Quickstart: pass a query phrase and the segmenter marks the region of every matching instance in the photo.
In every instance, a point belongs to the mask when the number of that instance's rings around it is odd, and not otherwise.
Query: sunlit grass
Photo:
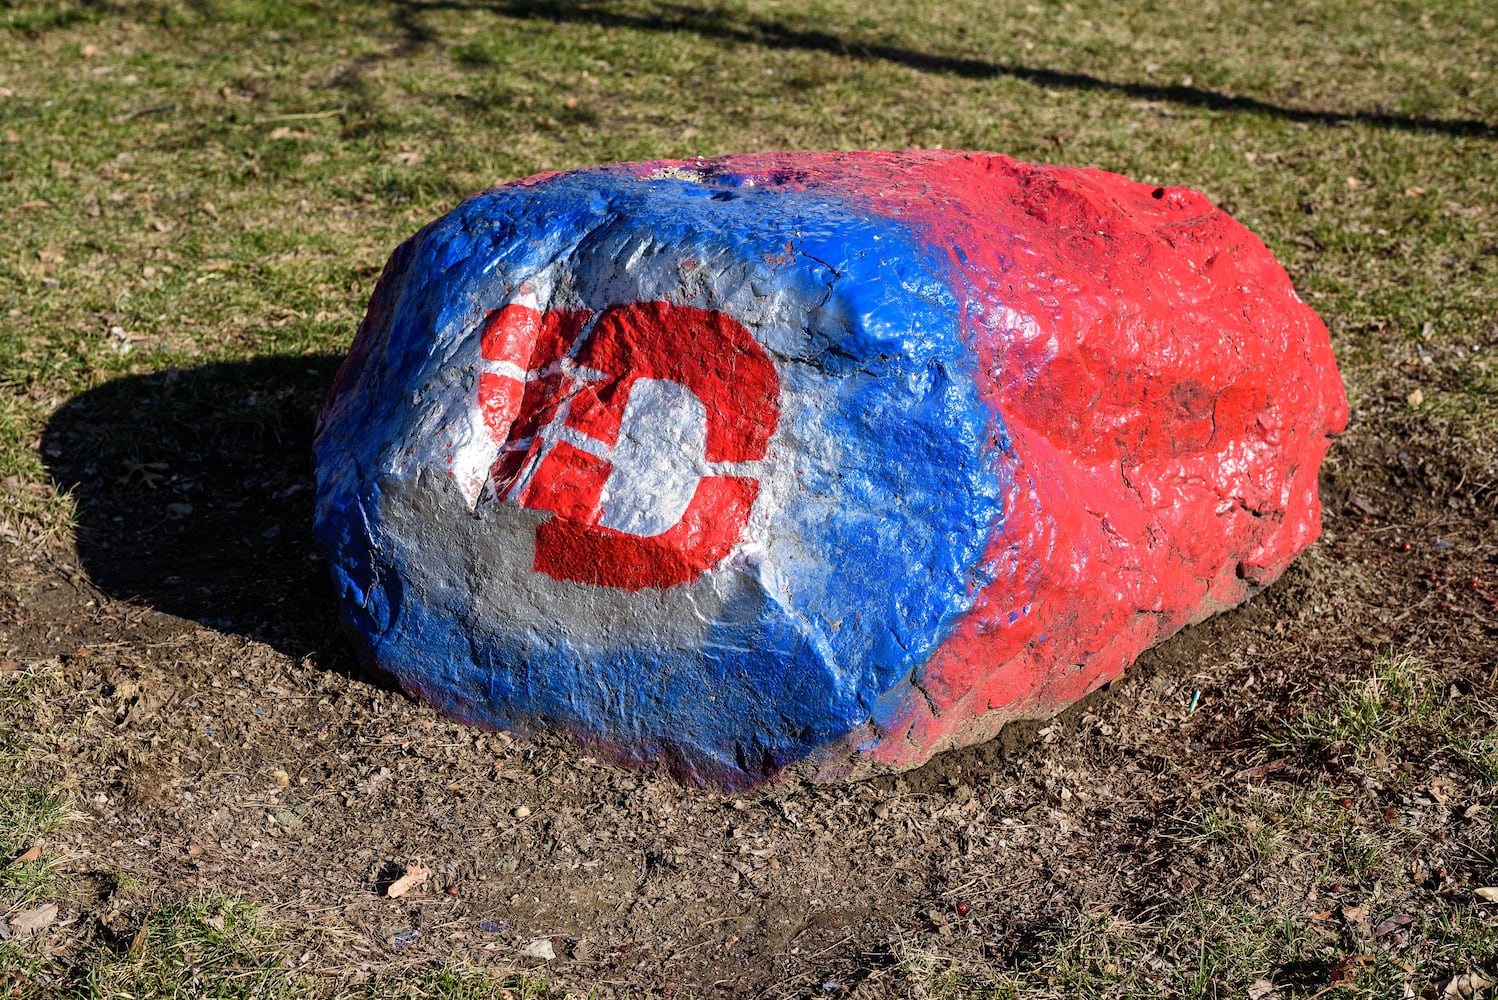
[[[1309,707],[1284,724],[1269,728],[1265,744],[1277,753],[1341,753],[1350,756],[1360,767],[1387,769],[1393,756],[1409,756],[1413,751],[1446,754],[1471,766],[1482,781],[1492,782],[1494,771],[1491,706],[1478,699],[1462,696],[1448,689],[1426,662],[1416,657],[1393,655],[1379,659],[1365,678],[1336,685],[1326,702]]]

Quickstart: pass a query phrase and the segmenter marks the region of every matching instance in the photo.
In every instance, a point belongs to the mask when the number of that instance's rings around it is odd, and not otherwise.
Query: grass
[[[1476,848],[1492,852],[1494,784],[1488,754],[1492,704],[1445,689],[1428,663],[1405,655],[1378,659],[1367,677],[1309,687],[1301,696],[1315,703],[1284,724],[1264,726],[1258,742],[1270,755],[1293,754],[1306,769],[1295,781],[1224,790],[1196,806],[1169,838],[1199,856],[1221,854],[1221,870],[1241,873],[1236,880],[1158,902],[1146,919],[1073,911],[1036,930],[995,966],[974,969],[925,952],[906,955],[904,969],[918,992],[937,997],[1033,998],[1155,996],[1216,998],[1241,997],[1256,984],[1270,984],[1284,997],[1401,997],[1470,969],[1498,980],[1498,916],[1464,887],[1432,887],[1448,897],[1432,915],[1410,920],[1406,934],[1379,933],[1383,919],[1417,907],[1416,894],[1401,888],[1429,835],[1422,829],[1375,823],[1345,796],[1372,779],[1424,795],[1455,768],[1450,810],[1478,807]],[[1327,884],[1356,901],[1318,911],[1307,903]],[[1490,853],[1482,867],[1498,881],[1498,857]],[[1339,975],[1350,976],[1344,987],[1333,985]]]
[[[357,985],[342,985],[301,971],[283,933],[255,906],[237,901],[180,896],[144,910],[138,921],[113,938],[91,944],[79,961],[61,961],[8,942],[0,943],[0,983],[12,987],[6,996],[27,1000],[60,997],[94,1000],[185,1000],[202,997],[217,1000],[478,1000],[552,1000],[566,995],[552,990],[543,978],[460,964],[381,976]]]
[[[293,984],[275,945],[275,936],[254,908],[243,904],[184,900],[153,910],[120,947],[100,949],[75,988],[79,996],[94,998],[177,998],[214,996],[227,998],[282,997],[293,996]]]
[[[1474,770],[1474,777],[1489,784],[1494,780],[1492,725],[1494,706],[1484,700],[1464,697],[1456,689],[1448,689],[1426,662],[1412,655],[1397,655],[1380,658],[1366,678],[1339,685],[1324,705],[1303,710],[1296,719],[1269,732],[1264,744],[1276,754],[1303,753],[1346,756],[1357,767],[1369,770],[1389,769],[1392,758],[1422,752],[1456,759]]]
[[[43,837],[57,829],[66,821],[69,812],[66,795],[56,791],[27,788],[11,791],[0,799],[0,853],[7,855],[19,854]]]
[[[1417,983],[1438,984],[1451,980],[1454,970],[1482,969],[1491,980],[1493,956],[1498,953],[1498,930],[1491,919],[1469,907],[1455,909],[1441,920],[1414,928],[1414,946],[1391,948],[1365,938],[1341,943],[1330,930],[1338,925],[1335,916],[1309,923],[1298,915],[1195,894],[1179,902],[1166,917],[1148,922],[1133,922],[1084,913],[1072,915],[1041,934],[1004,966],[968,967],[927,952],[906,955],[902,970],[914,995],[948,998],[1091,998],[1159,996],[1224,1000],[1273,987],[1281,997],[1331,996],[1340,1000],[1371,997],[1406,997]]]
[[[115,379],[276,357],[325,364],[345,348],[386,254],[405,236],[475,190],[529,173],[609,161],[775,149],[969,147],[1200,187],[1262,235],[1331,327],[1358,421],[1410,432],[1463,468],[1474,491],[1498,482],[1493,429],[1498,423],[1498,132],[1498,11],[1482,0],[1113,6],[1097,0],[1000,4],[848,0],[805,3],[475,2],[9,0],[0,10],[0,316],[0,549],[45,559],[75,528],[75,500],[48,476],[41,432],[60,403]],[[1293,756],[1308,787],[1262,787],[1194,804],[1174,828],[1185,849],[1218,852],[1265,880],[1317,877],[1370,887],[1419,861],[1419,836],[1383,828],[1339,804],[1373,780],[1397,796],[1430,796],[1429,779],[1452,774],[1473,803],[1492,802],[1498,771],[1493,705],[1468,693],[1454,696],[1429,665],[1396,653],[1361,679],[1308,687],[1306,708],[1261,737],[1261,757]],[[1292,995],[1315,995],[1352,942],[1327,938],[1277,891],[1242,900],[1223,889],[1169,902],[1148,921],[1067,914],[993,969],[971,970],[932,955],[908,957],[909,985],[937,996],[1237,996],[1274,968]],[[246,905],[173,896],[144,909],[142,937],[55,960],[12,943],[0,944],[0,971],[32,996],[290,996],[323,990],[295,973],[272,921]],[[1493,960],[1497,944],[1485,910],[1451,903],[1331,997],[1390,995]],[[0,796],[0,853],[15,854],[65,823],[69,801],[43,773],[36,741],[12,731],[13,760]],[[544,985],[459,966],[399,975],[346,996],[540,996]],[[50,855],[0,875],[0,897],[11,909],[70,890],[66,866]],[[261,404],[229,381],[184,412],[184,421],[254,427]],[[1296,986],[1296,967],[1319,969],[1315,985]],[[29,708],[13,698],[3,714],[24,720]],[[142,441],[137,463],[159,460]]]

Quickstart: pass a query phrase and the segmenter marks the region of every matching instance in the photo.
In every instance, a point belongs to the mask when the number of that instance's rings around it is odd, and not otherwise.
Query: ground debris
[[[430,874],[429,870],[418,861],[408,866],[403,875],[390,884],[386,891],[386,897],[391,898],[399,898],[426,881]]]
[[[17,936],[26,936],[38,933],[50,926],[58,919],[59,907],[54,903],[47,903],[18,913],[9,920],[10,930]]]

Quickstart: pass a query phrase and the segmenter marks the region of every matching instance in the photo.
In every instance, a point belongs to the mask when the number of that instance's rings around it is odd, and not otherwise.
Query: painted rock
[[[790,768],[818,777],[917,766],[938,750],[991,737],[1008,718],[1047,716],[1119,675],[1144,648],[1267,585],[1319,532],[1317,469],[1347,410],[1325,329],[1259,240],[1192,190],[1144,186],[1100,171],[1029,165],[991,154],[911,152],[770,155],[601,167],[522,180],[473,197],[395,251],[319,422],[316,536],[334,571],[344,624],[362,656],[447,713],[483,726],[566,730],[618,760],[664,763],[688,779],[748,785]]]

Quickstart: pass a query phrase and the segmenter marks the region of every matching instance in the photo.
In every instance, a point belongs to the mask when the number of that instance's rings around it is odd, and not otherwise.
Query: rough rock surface
[[[818,776],[918,765],[938,750],[988,738],[1008,719],[1049,715],[1118,675],[1151,643],[1249,597],[1318,535],[1317,468],[1347,409],[1325,329],[1259,239],[1190,190],[1144,186],[1100,171],[1029,165],[986,153],[779,154],[612,166],[531,178],[475,196],[395,251],[322,415],[317,438],[317,537],[333,568],[346,627],[363,656],[445,711],[486,726],[563,728],[620,759],[663,762],[688,778],[749,785],[792,766]]]

